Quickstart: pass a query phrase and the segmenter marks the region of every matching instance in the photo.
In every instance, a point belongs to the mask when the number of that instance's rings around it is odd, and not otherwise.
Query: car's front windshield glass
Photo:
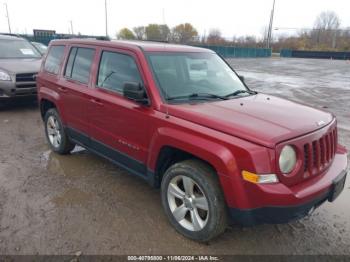
[[[45,45],[41,43],[36,42],[32,42],[33,45],[43,54],[45,54],[47,50],[48,47]]]
[[[32,46],[32,44],[24,40],[9,40],[5,39],[7,40],[0,40],[0,59],[21,58],[40,58],[41,54]]]
[[[175,52],[171,53],[157,52],[149,52],[147,54],[153,73],[155,79],[165,100],[172,101],[225,99],[238,95],[246,95],[250,93],[242,82],[232,69],[215,53],[185,53]]]

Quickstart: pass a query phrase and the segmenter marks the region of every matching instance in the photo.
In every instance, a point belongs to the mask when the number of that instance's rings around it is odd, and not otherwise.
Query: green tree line
[[[117,39],[136,40],[142,40],[163,41],[179,43],[188,43],[193,42],[198,40],[198,31],[189,23],[183,23],[185,24],[180,24],[172,28],[165,24],[150,24],[146,26],[141,26],[135,27],[131,29],[127,28],[122,28],[117,34]]]

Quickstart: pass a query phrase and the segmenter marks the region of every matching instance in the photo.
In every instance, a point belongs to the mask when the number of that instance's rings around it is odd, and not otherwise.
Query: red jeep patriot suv
[[[171,224],[182,234],[197,241],[207,241],[224,231],[230,220],[246,225],[261,223],[282,223],[305,216],[325,201],[333,201],[343,189],[347,170],[347,153],[345,148],[337,143],[337,121],[333,115],[313,108],[250,90],[239,75],[218,55],[207,49],[159,43],[126,41],[58,40],[52,42],[37,78],[38,96],[48,142],[53,151],[62,154],[67,154],[78,144],[108,159],[147,181],[154,187],[160,187],[162,204]]]

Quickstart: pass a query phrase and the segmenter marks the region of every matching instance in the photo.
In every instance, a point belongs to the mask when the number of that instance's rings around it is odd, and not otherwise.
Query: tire
[[[68,136],[65,131],[58,113],[56,109],[55,108],[51,108],[46,112],[44,120],[45,124],[45,132],[48,143],[51,149],[55,152],[62,155],[70,153],[74,148],[75,144],[70,141]]]
[[[192,159],[177,163],[173,165],[165,172],[161,185],[161,194],[162,204],[166,214],[170,222],[178,232],[193,240],[201,242],[206,242],[223,233],[227,226],[227,211],[223,195],[215,171],[205,163],[198,160]]]

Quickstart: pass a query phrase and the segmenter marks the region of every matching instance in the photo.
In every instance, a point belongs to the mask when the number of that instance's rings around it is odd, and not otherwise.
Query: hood
[[[203,103],[174,105],[169,105],[169,114],[198,124],[213,129],[262,145],[272,148],[280,142],[306,134],[321,128],[331,122],[334,118],[331,114],[303,105],[283,99],[268,95],[260,94],[223,101]]]
[[[25,73],[35,73],[39,71],[40,70],[41,62],[41,58],[31,59],[27,58],[25,59],[0,59],[0,69],[2,69],[10,73],[10,74]]]

